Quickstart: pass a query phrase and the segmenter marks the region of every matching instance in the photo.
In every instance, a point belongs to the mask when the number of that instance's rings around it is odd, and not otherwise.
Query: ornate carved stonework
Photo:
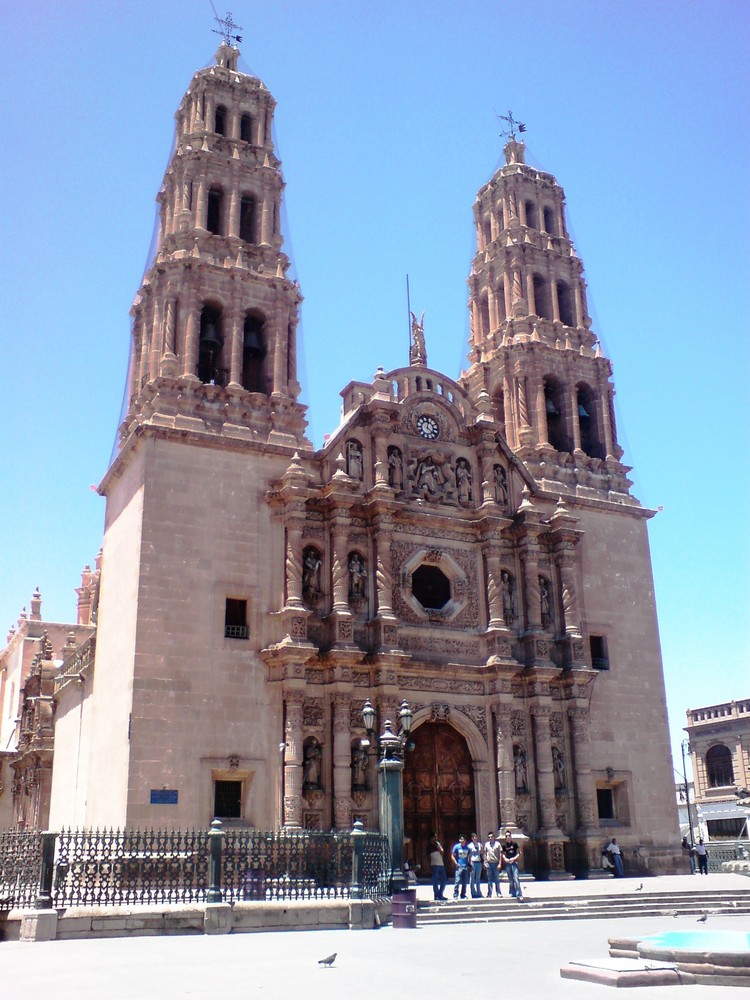
[[[319,668],[306,668],[305,675],[306,679],[309,684],[322,684],[324,679],[324,671]]]
[[[451,714],[451,707],[446,703],[433,702],[431,707],[432,713],[431,718],[433,722],[448,722]]]
[[[315,729],[322,728],[324,720],[323,700],[320,698],[305,698],[303,705],[303,726],[307,729]]]
[[[457,705],[456,709],[473,721],[486,740],[487,737],[487,725],[485,709],[481,706],[475,705]]]
[[[414,690],[445,692],[465,694],[484,694],[484,687],[483,682],[455,679],[443,676],[435,677],[426,677],[418,675],[403,675],[400,680],[402,687]]]
[[[561,713],[555,712],[550,715],[550,734],[553,739],[561,739],[563,735],[563,722]]]
[[[322,818],[319,813],[311,811],[305,811],[303,818],[304,829],[308,830],[317,831],[322,830]]]
[[[412,634],[404,630],[400,639],[400,647],[406,651],[429,651],[449,653],[466,658],[479,657],[481,650],[481,644],[478,640],[474,641],[470,640],[466,641],[446,638],[428,637]]]
[[[526,733],[526,727],[525,714],[523,711],[513,709],[511,715],[511,732],[514,737],[518,736],[525,737]]]

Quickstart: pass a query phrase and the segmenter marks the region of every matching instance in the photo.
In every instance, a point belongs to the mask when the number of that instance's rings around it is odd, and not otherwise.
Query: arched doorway
[[[447,854],[462,832],[468,838],[476,828],[473,766],[468,746],[462,735],[446,723],[427,723],[412,731],[413,750],[406,754],[404,773],[404,834],[410,841],[405,844],[404,858],[428,871],[429,865],[428,850],[431,832],[435,830]],[[448,876],[453,868],[447,860]]]

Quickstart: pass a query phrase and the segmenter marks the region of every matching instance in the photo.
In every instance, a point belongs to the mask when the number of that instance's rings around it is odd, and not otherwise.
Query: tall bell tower
[[[187,824],[194,815],[225,815],[227,789],[242,796],[230,806],[253,822],[267,822],[281,793],[277,773],[262,766],[283,727],[258,651],[273,643],[279,626],[272,613],[284,604],[284,530],[264,497],[271,484],[282,477],[294,454],[310,457],[297,373],[295,343],[301,295],[282,247],[280,212],[284,182],[271,135],[275,101],[261,80],[237,70],[238,52],[225,37],[212,66],[196,72],[176,112],[176,143],[158,195],[159,225],[157,246],[132,308],[132,341],[126,414],[120,427],[117,453],[99,489],[107,501],[91,726],[86,741],[88,790],[83,821],[89,824]]]
[[[295,350],[300,294],[296,283],[287,276],[290,262],[282,250],[280,211],[284,182],[271,135],[275,101],[261,80],[237,71],[238,50],[224,42],[216,53],[216,64],[196,73],[177,111],[175,147],[159,193],[159,233],[157,250],[134,302],[128,409],[120,434],[122,443],[141,424],[185,426],[213,435],[260,438],[279,443],[300,443],[304,432],[303,408],[296,402],[299,392]]]
[[[475,398],[482,389],[492,397],[495,416],[511,446],[543,488],[631,503],[627,468],[620,463],[623,452],[617,443],[610,361],[603,356],[588,313],[583,266],[572,244],[566,226],[564,192],[552,175],[525,164],[525,146],[512,132],[504,149],[505,163],[479,192],[474,207],[477,247],[469,280],[471,325],[468,383]]]

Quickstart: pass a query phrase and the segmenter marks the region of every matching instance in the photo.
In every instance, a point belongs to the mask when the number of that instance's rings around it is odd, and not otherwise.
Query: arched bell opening
[[[212,187],[208,193],[206,209],[206,229],[211,233],[215,235],[221,235],[223,222],[223,193],[221,189]]]
[[[227,113],[227,109],[222,105],[218,105],[215,110],[214,121],[214,132],[219,135],[226,136]]]
[[[225,385],[227,372],[223,362],[223,355],[224,341],[222,330],[222,315],[220,307],[210,304],[205,304],[201,312],[200,325],[198,363],[197,377],[205,384]]]
[[[249,195],[246,195],[241,198],[240,208],[239,233],[240,238],[246,242],[253,244],[257,243],[256,230],[256,203],[255,198]]]
[[[565,405],[563,387],[555,378],[547,377],[544,381],[545,413],[547,425],[547,440],[557,452],[570,452],[570,446],[565,417]]]
[[[242,375],[241,384],[245,390],[267,394],[268,389],[266,368],[267,344],[265,332],[265,318],[258,313],[250,313],[245,318],[243,326]]]
[[[541,318],[548,319],[552,319],[552,313],[550,299],[550,291],[548,282],[539,274],[534,274],[533,279],[534,307],[535,314]]]
[[[576,325],[573,299],[570,288],[564,281],[557,281],[557,293],[560,321],[566,326],[573,327]]]
[[[576,410],[580,433],[581,449],[589,456],[601,459],[605,457],[605,450],[600,429],[600,425],[596,395],[589,385],[582,383],[577,386]]]

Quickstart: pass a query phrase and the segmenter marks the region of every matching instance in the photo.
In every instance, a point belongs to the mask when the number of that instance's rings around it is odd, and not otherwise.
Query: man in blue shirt
[[[455,870],[453,900],[459,899],[459,885],[461,888],[461,899],[466,899],[466,891],[469,875],[469,851],[466,844],[466,837],[461,835],[458,842],[453,847],[451,854]]]

